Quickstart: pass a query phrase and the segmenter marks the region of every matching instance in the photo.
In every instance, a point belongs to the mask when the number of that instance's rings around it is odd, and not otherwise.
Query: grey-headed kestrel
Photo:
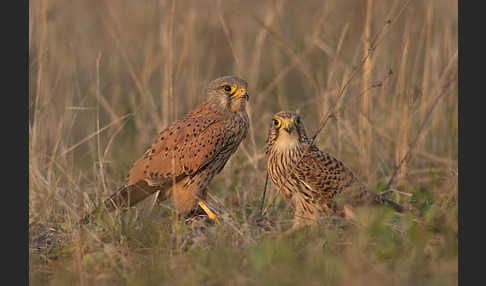
[[[314,223],[318,217],[324,217],[336,214],[343,216],[345,206],[354,206],[366,204],[387,204],[400,213],[404,209],[398,204],[387,199],[382,196],[367,189],[350,170],[341,162],[329,154],[318,149],[307,136],[302,122],[299,115],[292,112],[282,111],[273,115],[267,139],[267,167],[268,173],[279,194],[290,204],[294,211],[294,217],[293,228],[303,225]]]
[[[207,196],[207,187],[213,177],[221,171],[230,157],[237,149],[239,145],[248,133],[249,121],[246,109],[246,104],[249,98],[247,91],[247,82],[234,76],[224,76],[211,81],[205,89],[206,100],[185,116],[161,131],[153,143],[146,151],[140,159],[136,161],[128,174],[125,185],[104,201],[104,207],[109,211],[115,209],[134,205],[159,190],[158,201],[163,201],[172,196],[175,209],[178,214],[184,216],[188,214],[199,205],[208,215],[210,219],[217,219],[216,215],[202,202]],[[94,214],[85,217],[82,222],[86,223]]]

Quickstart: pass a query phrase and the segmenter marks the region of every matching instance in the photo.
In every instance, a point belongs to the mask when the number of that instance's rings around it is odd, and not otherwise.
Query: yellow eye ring
[[[229,85],[225,85],[224,84],[223,89],[225,92],[225,93],[229,94],[233,94],[235,92],[236,88],[235,86]]]
[[[273,125],[278,128],[281,126],[282,122],[280,119],[273,119]]]

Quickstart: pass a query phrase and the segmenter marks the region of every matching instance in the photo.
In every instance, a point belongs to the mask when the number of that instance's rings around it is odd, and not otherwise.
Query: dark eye
[[[281,120],[277,119],[273,119],[273,124],[275,127],[279,127],[281,124]]]
[[[230,92],[231,90],[231,86],[227,85],[225,87],[224,85],[224,89],[226,92]]]

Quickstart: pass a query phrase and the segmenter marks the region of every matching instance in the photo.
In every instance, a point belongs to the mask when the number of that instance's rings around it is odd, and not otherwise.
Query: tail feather
[[[360,188],[361,194],[360,193],[361,196],[366,195],[371,196],[371,198],[374,203],[381,204],[385,204],[393,208],[396,212],[400,212],[401,213],[405,211],[405,208],[399,204],[393,201],[386,198],[382,195],[370,190],[362,183],[357,179],[355,177],[355,180],[358,184]]]
[[[386,204],[393,208],[396,212],[400,212],[401,213],[405,211],[404,207],[397,203],[386,198],[385,199],[383,195],[377,194],[375,193],[376,196],[378,196],[381,204]]]
[[[141,182],[130,186],[125,185],[121,187],[107,199],[103,203],[105,209],[110,212],[118,208],[126,208],[132,206],[142,200],[149,196],[158,190],[158,188],[150,186],[145,182],[143,181]],[[80,224],[86,224],[90,222],[96,215],[96,211],[92,211],[92,212],[86,215],[80,220]]]

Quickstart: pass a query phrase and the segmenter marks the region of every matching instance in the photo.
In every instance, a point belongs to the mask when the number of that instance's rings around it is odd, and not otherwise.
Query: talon
[[[220,220],[219,219],[216,214],[209,209],[203,202],[199,202],[198,205],[205,211],[209,218],[209,219],[214,220],[219,224],[221,224]]]

